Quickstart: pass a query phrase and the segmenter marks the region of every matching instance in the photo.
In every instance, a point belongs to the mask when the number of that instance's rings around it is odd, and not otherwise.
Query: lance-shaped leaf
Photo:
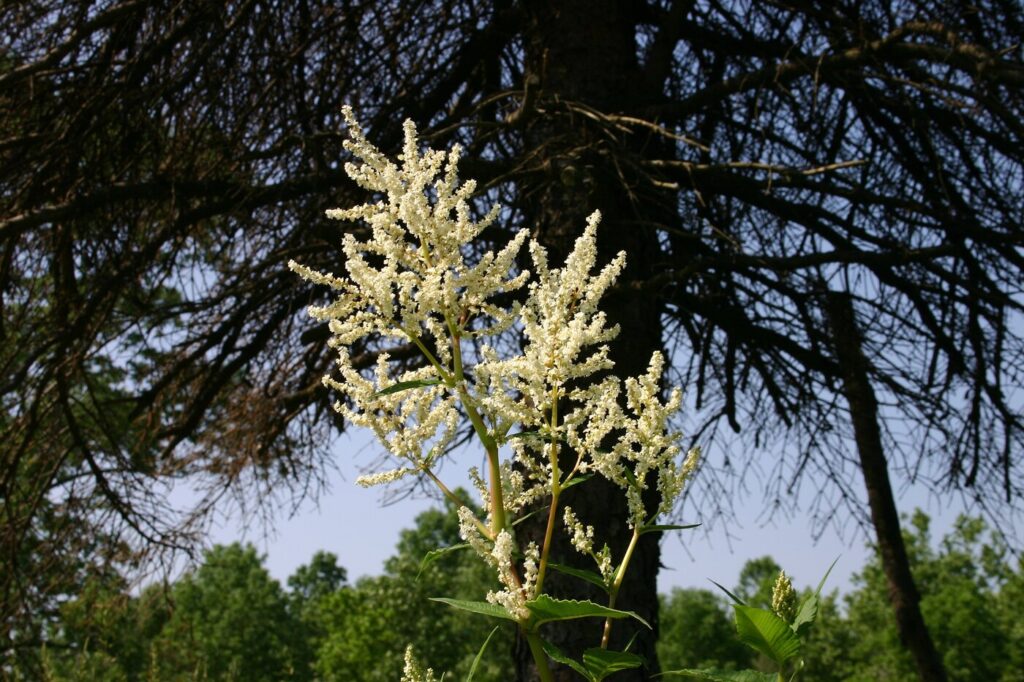
[[[418,388],[437,385],[441,383],[440,379],[435,378],[431,379],[415,380],[410,381],[398,382],[386,388],[374,393],[375,397],[387,395]]]
[[[799,638],[787,622],[767,610],[735,604],[734,608],[739,639],[764,654],[781,666],[799,653],[801,643]]]
[[[555,645],[547,641],[542,639],[542,646],[545,652],[552,660],[572,668],[589,681],[591,677],[589,670],[579,662],[571,658]]]
[[[457,609],[508,620],[517,620],[505,608],[499,605],[486,602],[462,600],[447,598],[431,598],[432,601],[444,603]]]
[[[425,569],[443,556],[453,552],[465,549],[471,546],[467,543],[462,543],[435,549],[428,552],[421,561],[419,569],[416,578],[417,582]]]
[[[793,630],[800,636],[804,635],[810,628],[817,616],[820,602],[820,593],[828,576],[838,560],[838,556],[829,567],[814,593],[806,598],[802,603],[792,625]]]
[[[614,651],[598,648],[591,648],[584,651],[583,656],[583,663],[590,674],[592,680],[599,682],[614,672],[643,666],[646,662],[643,657],[633,653]]]
[[[691,529],[699,527],[702,524],[675,525],[655,525],[643,526],[640,531],[641,535],[654,532],[662,532],[674,530],[680,530]]]
[[[549,562],[548,567],[558,572],[576,577],[593,584],[599,587],[606,592],[608,591],[608,586],[601,575],[593,571],[573,567],[553,562]]]
[[[673,671],[666,671],[660,674],[667,677],[680,677],[711,682],[777,682],[779,675],[746,670],[740,671],[734,671],[715,669],[698,670],[692,669],[682,669]]]
[[[474,659],[471,666],[466,679],[466,682],[472,682],[483,655],[488,645],[495,634],[499,630],[500,626],[495,626],[490,633],[484,642]]]
[[[723,592],[732,599],[735,604],[745,605],[745,602],[726,588],[720,584],[713,580],[709,579],[710,583],[711,582]]]
[[[648,622],[634,612],[615,609],[604,606],[588,601],[556,599],[546,595],[541,595],[535,599],[527,602],[525,606],[529,609],[534,618],[534,623],[538,625],[548,622],[590,617],[613,618],[619,618],[632,617],[650,628]]]

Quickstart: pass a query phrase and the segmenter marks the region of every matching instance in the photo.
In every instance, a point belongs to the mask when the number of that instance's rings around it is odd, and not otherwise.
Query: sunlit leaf
[[[457,609],[508,620],[516,620],[503,606],[486,602],[462,600],[447,598],[431,598],[431,601],[444,603]]]
[[[398,382],[386,388],[374,393],[375,397],[383,396],[417,388],[437,385],[441,383],[440,379],[435,378],[433,379],[415,380],[402,382]]]
[[[787,622],[767,610],[734,604],[737,630],[740,640],[764,654],[781,666],[786,661],[799,653],[801,641]]]
[[[548,622],[591,617],[614,618],[632,617],[650,628],[648,622],[634,612],[614,609],[588,601],[556,599],[546,595],[541,595],[535,599],[527,602],[526,606],[534,616],[537,625]]]

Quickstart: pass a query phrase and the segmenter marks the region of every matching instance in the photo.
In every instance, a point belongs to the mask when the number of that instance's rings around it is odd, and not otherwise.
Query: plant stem
[[[553,387],[551,393],[551,410],[549,422],[549,430],[552,437],[548,447],[549,451],[549,462],[551,469],[551,500],[548,519],[542,549],[534,594],[538,597],[542,592],[551,547],[553,540],[554,528],[557,517],[558,502],[561,490],[561,475],[558,460],[559,453],[557,443],[558,405],[558,387]]]
[[[493,538],[497,539],[498,535],[506,526],[502,487],[500,473],[500,464],[497,446],[492,442],[486,449],[489,469],[492,527]]]
[[[617,596],[629,564],[639,539],[642,527],[638,526],[634,528],[632,536],[622,561],[616,573],[613,583],[609,592],[609,599],[608,604],[609,608],[615,608]],[[601,643],[601,648],[606,649],[609,643],[612,624],[613,622],[611,618],[606,618]]]
[[[558,500],[560,491],[557,482],[553,489],[549,513],[535,587],[534,594],[535,597],[540,596],[542,593],[553,535],[555,522],[557,517],[557,512]]]
[[[522,631],[526,638],[532,655],[536,663],[539,676],[542,682],[554,682],[554,678],[548,664],[547,656],[543,649],[539,636],[536,632],[527,630],[522,627]]]
[[[424,467],[420,470],[427,475],[447,498],[459,507],[465,507],[469,508],[468,504],[446,486],[429,468]],[[484,536],[493,541],[496,538],[490,537],[491,530],[474,515],[473,518],[474,523]]]

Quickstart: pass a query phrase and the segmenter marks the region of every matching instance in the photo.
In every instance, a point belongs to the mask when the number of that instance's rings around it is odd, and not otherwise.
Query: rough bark
[[[850,295],[846,293],[830,292],[825,298],[836,354],[843,380],[843,391],[847,400],[878,547],[888,585],[888,596],[894,612],[901,643],[912,653],[920,680],[924,682],[944,682],[947,678],[940,655],[936,649],[920,610],[920,597],[914,581],[900,527],[899,515],[892,492],[878,421],[878,404],[869,378],[867,362],[861,348],[862,344]]]
[[[626,142],[610,139],[578,109],[589,106],[600,112],[619,112],[652,100],[641,81],[629,4],[612,1],[527,2],[526,79],[539,87],[538,106],[555,108],[559,113],[531,119],[530,101],[522,111],[525,121],[526,149],[535,151],[546,176],[530,182],[527,218],[538,239],[550,250],[552,264],[562,261],[595,209],[603,213],[598,235],[599,261],[608,263],[620,250],[627,253],[627,267],[619,282],[642,281],[653,276],[659,249],[653,223],[663,223],[672,211],[672,199],[639,188],[640,196],[629,193],[629,167],[658,145],[640,146],[638,139]],[[616,622],[609,647],[620,650],[637,634],[632,650],[649,660],[649,669],[617,673],[617,680],[642,680],[658,671],[655,648],[657,613],[656,579],[660,554],[657,534],[643,535],[615,606],[636,611],[656,627],[652,632],[635,623]],[[610,321],[622,330],[610,349],[618,376],[637,376],[645,371],[652,352],[663,347],[658,299],[637,289],[621,286],[603,302]],[[595,478],[585,486],[569,490],[563,498],[599,534],[597,545],[608,541],[616,561],[622,556],[631,534],[623,491]],[[542,636],[578,658],[585,648],[599,645],[603,623],[595,619],[581,627],[579,621],[548,626]],[[591,599],[604,604],[607,596],[556,573],[545,583],[556,596]],[[552,555],[556,562],[593,567],[571,548],[564,533],[559,533]],[[532,660],[524,643],[517,650],[517,669],[520,680],[536,679]],[[543,537],[545,516],[539,514],[533,527],[525,530],[529,536]],[[578,679],[576,673],[566,668],[555,671],[556,680]]]

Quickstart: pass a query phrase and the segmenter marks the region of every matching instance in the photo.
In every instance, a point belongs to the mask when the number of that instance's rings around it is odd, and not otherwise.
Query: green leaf
[[[471,547],[467,542],[458,544],[432,550],[425,555],[421,561],[419,569],[415,579],[418,581],[423,572],[433,563],[445,555],[452,552],[461,550]]]
[[[519,525],[528,519],[532,517],[542,513],[546,513],[549,509],[551,505],[545,505],[545,506],[535,509],[526,514],[517,518],[516,520],[512,522],[512,526],[514,527]]]
[[[540,430],[530,430],[528,431],[523,431],[507,436],[505,439],[506,442],[515,439],[536,436],[542,435]]]
[[[591,648],[584,651],[583,656],[583,664],[590,673],[591,678],[597,682],[617,671],[642,667],[646,662],[644,658],[636,654],[625,652],[611,651],[599,648]]]
[[[819,598],[817,594],[811,594],[801,604],[793,622],[791,627],[797,635],[803,635],[808,631],[815,620],[817,616],[819,605]]]
[[[589,680],[592,680],[590,672],[580,663],[570,657],[553,644],[545,640],[541,639],[542,646],[545,652],[552,660],[570,667]]]
[[[838,555],[828,569],[816,588],[815,595],[819,595],[829,575],[838,561],[840,557]]]
[[[792,625],[794,632],[801,636],[807,632],[813,624],[817,617],[820,603],[820,593],[828,576],[831,572],[840,557],[837,557],[829,567],[814,593],[802,602]]]
[[[742,600],[720,584],[713,580],[709,579],[710,583],[711,582],[723,592],[732,599],[735,604],[746,606]]]
[[[749,670],[735,671],[716,669],[697,670],[693,669],[682,669],[673,671],[667,671],[659,674],[667,676],[679,676],[712,682],[777,682],[778,678],[777,674],[763,673]]]
[[[622,470],[630,485],[635,488],[639,488],[638,482],[633,471],[627,467],[624,467]]]
[[[649,624],[635,612],[614,609],[588,601],[556,599],[546,595],[540,595],[536,599],[526,602],[526,606],[534,616],[536,625],[554,621],[567,620],[589,617],[618,618],[632,617],[650,628]]]
[[[465,682],[472,682],[477,669],[484,653],[489,643],[497,631],[499,630],[500,626],[495,626],[490,633],[484,642],[473,661]]]
[[[402,382],[398,382],[386,388],[374,393],[374,397],[382,396],[417,388],[437,385],[442,383],[440,379],[434,378],[433,379],[415,380]]]
[[[457,609],[508,620],[516,620],[503,606],[486,602],[462,600],[447,598],[431,598],[431,601],[444,603]]]
[[[677,525],[655,525],[645,526],[641,528],[640,533],[641,535],[654,532],[662,532],[674,530],[680,530],[691,529],[699,527],[702,524],[698,523],[697,524]]]
[[[586,570],[551,562],[549,562],[548,567],[561,573],[579,578],[595,585],[607,592],[608,588],[602,576],[594,571]]]
[[[742,605],[734,605],[738,635],[741,641],[764,654],[781,666],[799,653],[801,641],[788,623],[769,611]]]
[[[594,476],[594,474],[585,474],[574,476],[566,482],[561,485],[561,489],[564,490],[574,486],[582,483],[588,480]]]

